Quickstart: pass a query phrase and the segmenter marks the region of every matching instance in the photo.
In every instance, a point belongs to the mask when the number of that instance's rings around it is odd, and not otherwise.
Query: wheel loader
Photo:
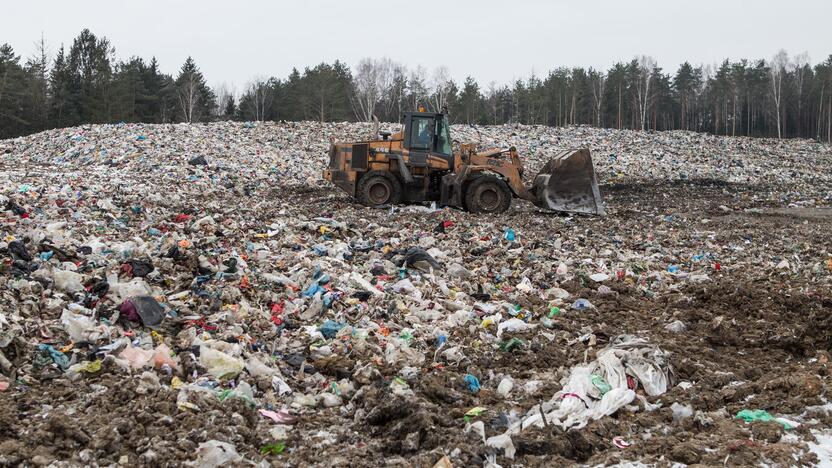
[[[523,182],[523,165],[515,147],[477,152],[474,144],[461,144],[458,151],[453,152],[448,120],[446,112],[432,113],[420,108],[418,112],[406,112],[403,118],[403,128],[398,133],[378,132],[377,121],[371,140],[346,143],[331,141],[329,167],[323,171],[323,177],[365,205],[373,207],[408,202],[436,201],[441,205],[461,208],[476,213],[500,213],[508,210],[514,197],[521,198],[547,210],[603,215],[604,210],[589,150],[581,149],[560,152],[545,164],[528,189]]]

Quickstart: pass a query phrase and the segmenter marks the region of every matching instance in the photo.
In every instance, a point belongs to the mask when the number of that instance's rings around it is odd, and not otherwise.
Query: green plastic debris
[[[560,314],[560,309],[556,306],[552,306],[549,311],[548,316],[550,319]]]
[[[474,407],[466,412],[464,416],[465,423],[469,423],[472,419],[480,416],[484,412],[488,410],[484,407]]]
[[[276,455],[281,454],[285,450],[286,446],[285,441],[280,441],[275,443],[267,444],[260,448],[259,452],[263,455]]]
[[[774,417],[765,410],[753,410],[745,409],[738,412],[734,419],[741,419],[748,423],[759,421],[774,421],[782,424],[786,430],[793,429],[793,426],[785,422]]]
[[[399,338],[403,340],[407,343],[409,344],[413,341],[413,337],[412,333],[408,330],[402,330],[401,334],[400,332]]]
[[[501,342],[499,346],[500,351],[505,352],[509,352],[524,345],[524,342],[518,338],[515,337],[508,341]]]
[[[230,398],[232,398],[236,396],[236,395],[232,389],[224,389],[217,392],[217,396],[220,401],[224,401]]]
[[[600,391],[602,396],[611,390],[612,388],[605,380],[604,378],[596,374],[591,374],[591,380],[592,384]]]
[[[256,403],[247,395],[241,392],[236,389],[224,389],[217,392],[217,396],[220,401],[224,402],[229,399],[236,398],[240,399],[246,402],[249,406],[254,407],[256,406]]]

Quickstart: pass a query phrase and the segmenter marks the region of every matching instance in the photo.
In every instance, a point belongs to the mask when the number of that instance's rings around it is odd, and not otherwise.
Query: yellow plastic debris
[[[96,360],[94,361],[88,361],[80,365],[77,369],[77,371],[82,372],[91,373],[95,373],[100,371],[102,367],[102,360]]]

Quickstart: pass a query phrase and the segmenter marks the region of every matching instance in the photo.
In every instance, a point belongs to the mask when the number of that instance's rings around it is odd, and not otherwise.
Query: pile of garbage
[[[813,461],[814,432],[831,418],[824,406],[828,384],[828,303],[832,286],[832,170],[832,147],[804,140],[752,140],[680,132],[648,133],[579,127],[453,126],[454,140],[518,148],[532,175],[557,150],[587,145],[592,151],[609,214],[606,218],[548,215],[523,202],[501,217],[484,217],[428,205],[365,209],[320,179],[331,134],[342,141],[367,137],[371,124],[221,122],[203,125],[99,125],[53,130],[0,143],[0,464],[74,462],[219,465],[241,463],[372,466],[407,462],[432,466],[631,462],[736,463]]]

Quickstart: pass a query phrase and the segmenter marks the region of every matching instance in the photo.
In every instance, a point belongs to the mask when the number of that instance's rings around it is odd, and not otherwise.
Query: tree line
[[[411,68],[388,59],[363,58],[352,68],[340,61],[294,70],[286,78],[253,78],[239,94],[225,85],[211,88],[194,60],[188,57],[175,76],[161,72],[158,60],[135,57],[118,61],[110,41],[85,29],[75,38],[68,50],[62,46],[51,55],[43,37],[36,45],[36,53],[23,61],[8,44],[0,46],[0,138],[14,137],[47,129],[90,123],[125,122],[165,123],[222,120],[264,121],[269,120],[370,121],[373,117],[390,122],[399,121],[402,113],[422,106],[432,111],[446,110],[454,123],[481,124],[523,123],[554,126],[583,125],[623,129],[700,131],[723,135],[787,138],[800,137],[832,142],[832,56],[813,66],[805,53],[791,57],[782,50],[769,59],[725,61],[715,66],[683,64],[673,73],[665,73],[651,57],[643,56],[613,65],[609,70],[558,67],[543,77],[533,76],[507,84],[490,83],[483,87],[470,75],[461,83],[454,82],[445,66],[430,71],[420,66]]]

